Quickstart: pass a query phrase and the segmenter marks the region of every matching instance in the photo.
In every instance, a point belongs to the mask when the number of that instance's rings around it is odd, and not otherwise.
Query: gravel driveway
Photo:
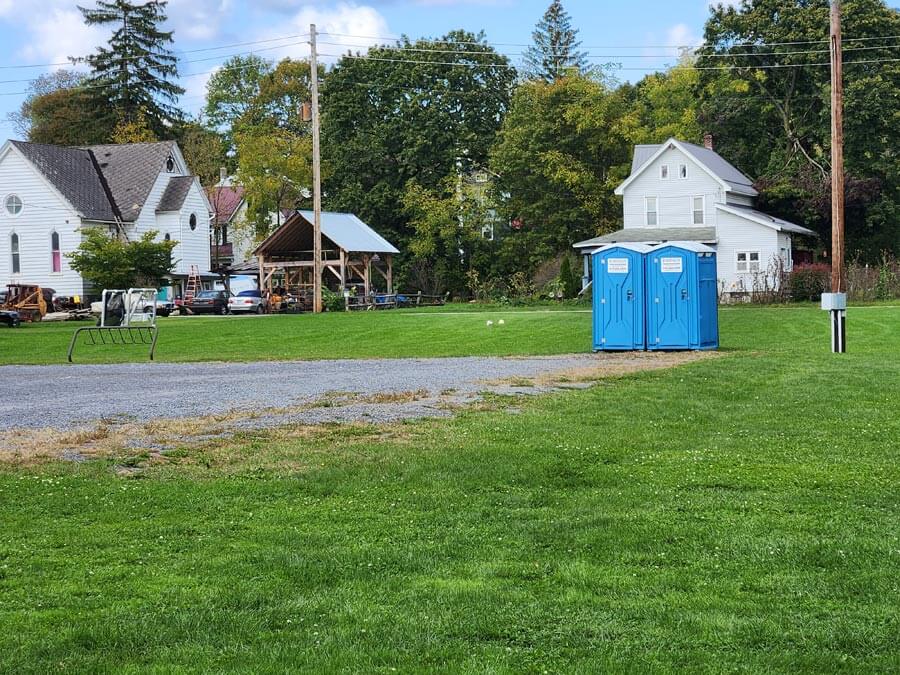
[[[596,365],[601,356],[579,355],[515,358],[481,357],[417,359],[345,360],[292,362],[212,363],[171,364],[167,363],[54,366],[0,366],[0,428],[50,428],[63,429],[90,424],[99,420],[122,418],[140,422],[152,418],[174,418],[212,415],[236,411],[307,406],[334,392],[364,396],[408,392],[421,392],[420,399],[437,398],[451,390],[458,396],[469,396],[489,388],[486,382],[510,378],[538,376]],[[372,417],[371,413],[391,418],[382,402],[368,410],[359,404],[347,408],[345,417]],[[324,408],[313,408],[302,421],[316,422],[334,415]],[[420,416],[415,406],[400,417]]]

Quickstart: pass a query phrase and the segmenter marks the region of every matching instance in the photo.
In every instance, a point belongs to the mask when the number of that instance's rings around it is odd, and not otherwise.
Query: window
[[[15,233],[10,234],[11,258],[11,266],[12,274],[20,274],[20,268],[19,236]]]
[[[170,173],[174,171],[175,167],[175,161],[173,157],[169,154],[166,161],[166,171]]]
[[[192,231],[196,230],[197,224],[197,215],[192,213],[189,218],[189,224],[190,228]]]
[[[694,225],[704,225],[705,198],[702,196],[692,198],[692,221]]]
[[[736,253],[736,272],[741,273],[755,273],[760,271],[759,256],[759,252],[754,252],[740,251]]]
[[[169,241],[171,240],[171,236],[170,233],[165,233],[164,238],[165,241]]]
[[[687,178],[687,167],[685,164],[681,164],[680,166],[679,164],[679,176],[682,180]]]
[[[793,268],[792,262],[791,251],[790,247],[782,247],[780,250],[780,254],[782,269],[785,271],[789,271]]]
[[[657,197],[646,197],[646,225],[651,226],[655,226],[658,224]]]
[[[60,240],[59,235],[55,230],[51,235],[51,265],[53,273],[61,273],[61,261]]]
[[[660,178],[663,179],[667,179],[669,175],[669,169],[668,165],[661,165],[660,170]]]
[[[23,211],[23,202],[16,194],[10,194],[5,201],[5,206],[8,213],[13,216],[17,216]]]

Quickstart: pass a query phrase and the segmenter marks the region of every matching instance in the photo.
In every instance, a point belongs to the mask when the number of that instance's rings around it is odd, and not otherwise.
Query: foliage
[[[346,301],[344,297],[341,293],[337,293],[323,286],[322,291],[322,300],[325,311],[332,312],[338,312],[345,311],[346,307]]]
[[[156,241],[158,232],[150,231],[143,234],[139,239],[129,242],[110,236],[100,228],[88,228],[83,231],[83,239],[77,250],[66,255],[70,260],[70,266],[76,271],[98,291],[105,288],[158,287],[166,276],[173,271],[175,263],[172,259],[172,252],[178,243],[174,241]]]
[[[245,189],[248,207],[248,219],[253,224],[257,236],[266,236],[273,226],[281,225],[281,209],[297,208],[304,197],[312,180],[312,153],[311,138],[286,129],[267,127],[254,127],[236,134],[238,153],[238,181]],[[276,223],[271,222],[272,213],[276,214]]]
[[[187,122],[178,126],[176,132],[181,150],[187,164],[192,172],[200,178],[202,186],[213,186],[219,179],[220,168],[228,165],[229,159],[226,155],[226,148],[221,137],[214,131],[198,122]]]
[[[121,118],[113,130],[110,140],[111,143],[121,144],[138,143],[151,143],[157,141],[158,139],[149,125],[147,118],[143,112],[139,111],[131,118]]]
[[[367,52],[372,59],[342,58],[328,74],[322,89],[323,158],[327,158],[331,176],[325,180],[325,207],[335,210],[354,212],[403,251],[415,232],[407,214],[398,208],[412,179],[425,190],[442,191],[447,180],[487,164],[488,152],[508,103],[515,76],[507,58],[495,52],[483,35],[454,30],[437,41],[401,39],[396,45],[375,47]],[[490,65],[499,67],[455,67],[447,64]],[[409,49],[421,49],[414,60],[409,58]],[[404,270],[409,263],[403,255],[398,262]]]
[[[113,26],[113,32],[106,47],[99,47],[95,53],[77,61],[86,63],[92,71],[87,80],[90,86],[98,88],[118,119],[125,124],[139,123],[139,118],[142,114],[154,135],[161,138],[166,136],[168,125],[182,116],[175,103],[184,90],[171,81],[178,76],[177,59],[167,47],[173,42],[172,32],[159,30],[167,18],[165,11],[166,0],[153,0],[138,3],[127,0],[98,0],[95,8],[79,7],[87,26]]]
[[[581,290],[581,278],[573,268],[571,257],[568,253],[563,256],[559,275],[563,297],[567,299],[575,298]]]
[[[104,104],[99,91],[84,86],[84,75],[73,71],[59,70],[52,73],[39,76],[28,85],[29,92],[18,111],[8,116],[19,134],[28,138],[30,142],[63,145],[90,145],[108,142],[116,121],[115,114]]]
[[[526,50],[524,58],[526,72],[531,78],[554,82],[568,76],[586,74],[588,65],[586,53],[578,50],[581,44],[577,39],[578,30],[573,28],[569,14],[563,7],[561,0],[553,0],[532,34],[534,44]]]
[[[222,131],[228,149],[234,149],[234,132],[240,121],[244,119],[260,92],[260,83],[273,69],[272,63],[254,54],[246,55],[236,55],[226,60],[220,69],[211,75],[206,87],[206,102],[204,110],[207,124]]]
[[[409,248],[414,260],[426,261],[438,283],[436,293],[443,294],[446,290],[458,295],[466,289],[468,271],[484,267],[491,243],[481,235],[485,216],[483,208],[468,195],[458,190],[454,191],[451,183],[445,183],[443,191],[429,190],[411,180],[403,196],[403,207],[415,232],[409,243]]]
[[[628,163],[632,149],[619,129],[619,121],[625,109],[625,98],[619,93],[591,79],[576,77],[563,79],[553,83],[533,82],[522,84],[517,90],[492,152],[491,167],[499,177],[496,190],[510,196],[500,204],[502,216],[521,226],[505,231],[501,257],[510,267],[530,270],[551,256],[568,251],[574,242],[620,228],[622,203],[612,193],[622,176],[620,167]]]
[[[701,125],[716,135],[718,150],[749,175],[759,178],[762,195],[760,206],[776,214],[804,223],[828,239],[830,228],[830,73],[827,67],[806,64],[828,61],[826,48],[798,49],[796,43],[820,45],[828,38],[829,0],[798,3],[793,0],[750,0],[738,6],[713,6],[705,33],[706,48],[700,50],[698,66],[726,66],[727,70],[703,70],[700,80]],[[851,51],[852,43],[845,46],[845,148],[847,191],[847,250],[873,261],[883,249],[900,249],[900,175],[896,173],[895,141],[900,102],[894,94],[900,87],[900,64],[884,60],[897,56],[881,37],[900,34],[900,13],[880,0],[855,0],[844,3],[843,33],[866,41],[865,53]],[[798,67],[761,68],[774,65]],[[854,63],[862,61],[883,61],[879,63]]]
[[[628,92],[628,86],[622,89],[629,96],[630,106],[621,121],[623,132],[631,144],[659,144],[671,138],[697,143],[701,141],[703,135],[698,119],[698,100],[696,91],[699,81],[699,73],[686,58],[666,72],[649,74],[635,85],[633,92]]]
[[[788,286],[792,300],[797,301],[815,301],[819,299],[822,293],[830,289],[831,269],[830,264],[819,264],[799,265],[795,266],[788,276]]]

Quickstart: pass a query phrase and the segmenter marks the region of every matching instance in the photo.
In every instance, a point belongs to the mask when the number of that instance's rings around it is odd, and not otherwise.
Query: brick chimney
[[[713,150],[714,148],[713,135],[709,133],[705,133],[703,139],[704,146],[706,149]]]

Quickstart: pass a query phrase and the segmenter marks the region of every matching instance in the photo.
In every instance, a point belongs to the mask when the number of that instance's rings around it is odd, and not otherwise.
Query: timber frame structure
[[[393,293],[393,255],[400,252],[396,248],[353,214],[322,212],[322,261],[323,286],[337,287],[341,293],[351,287],[361,288],[366,298],[374,292],[373,270],[382,277],[388,294]],[[309,211],[295,211],[289,215],[283,224],[253,251],[258,264],[259,288],[273,293],[273,277],[279,275],[282,279],[281,285],[290,293],[303,297],[313,292],[315,270],[313,238],[313,213]]]

